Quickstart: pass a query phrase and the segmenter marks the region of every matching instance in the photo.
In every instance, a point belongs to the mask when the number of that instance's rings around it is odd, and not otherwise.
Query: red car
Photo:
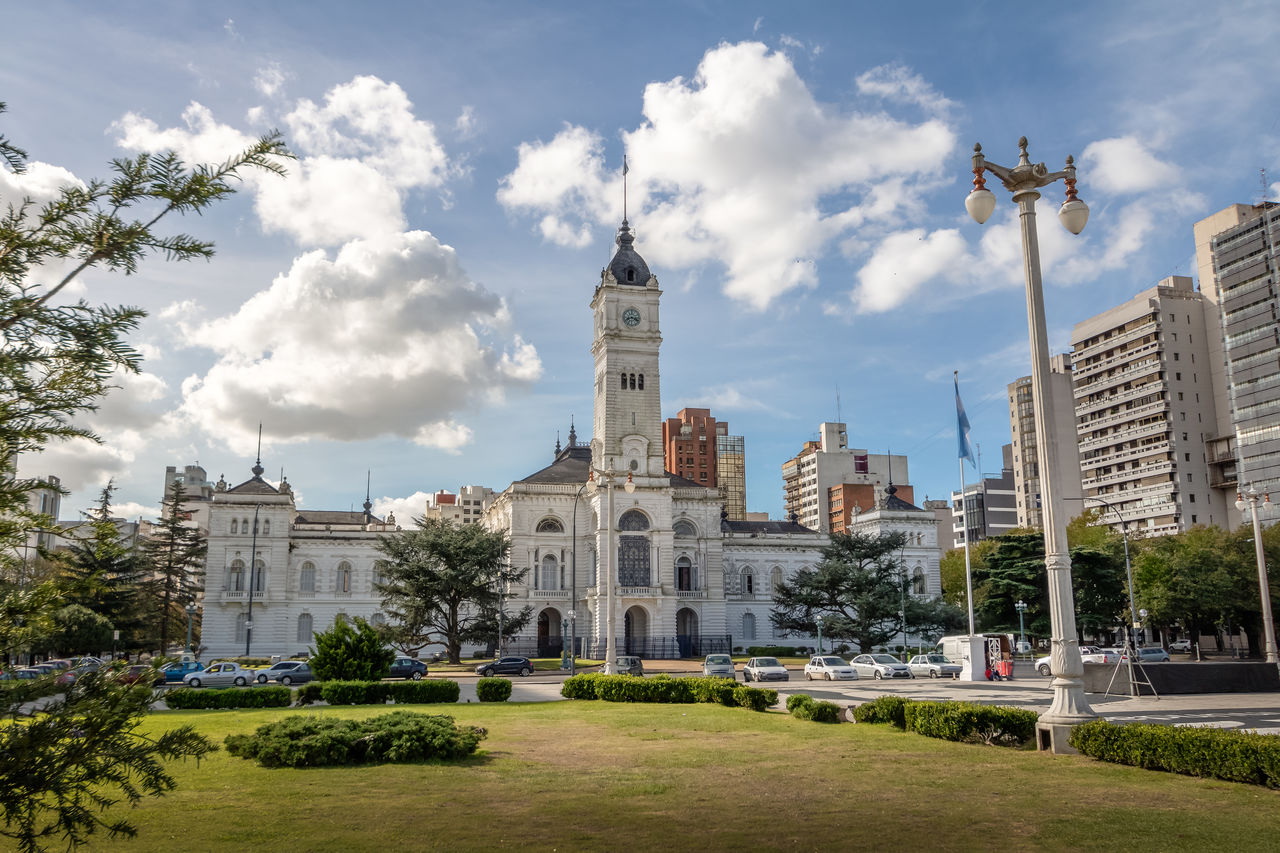
[[[119,672],[115,677],[122,682],[133,685],[142,683],[150,685],[155,679],[155,671],[152,666],[144,664],[135,664]]]

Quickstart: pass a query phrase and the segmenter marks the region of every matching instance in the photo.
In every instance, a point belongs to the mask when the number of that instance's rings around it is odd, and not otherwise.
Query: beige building
[[[1042,528],[1040,478],[1032,377],[1027,375],[1008,385],[1009,410],[1013,456],[1012,463],[1018,527]],[[1051,429],[1058,442],[1058,475],[1056,480],[1069,518],[1080,515],[1082,505],[1081,475],[1076,437],[1071,354],[1060,354],[1050,358],[1050,384],[1055,422]]]
[[[1222,491],[1228,504],[1241,482],[1263,492],[1280,489],[1280,323],[1277,319],[1277,295],[1280,285],[1275,269],[1280,230],[1280,205],[1268,203],[1261,205],[1231,205],[1194,225],[1199,282],[1208,310],[1210,375],[1216,394],[1215,408],[1218,432],[1209,439],[1207,449],[1211,483]],[[1232,513],[1233,526],[1239,521]]]
[[[1072,333],[1075,409],[1082,487],[1086,498],[1097,497],[1111,504],[1129,525],[1150,536],[1180,532],[1196,524],[1226,525],[1229,520],[1222,492],[1211,488],[1205,441],[1217,434],[1210,344],[1214,329],[1206,320],[1206,300],[1194,290],[1191,278],[1173,275],[1118,306],[1076,325]],[[1108,512],[1107,519],[1117,525],[1114,514]]]
[[[818,441],[806,441],[800,453],[782,464],[785,494],[785,506],[788,516],[794,515],[801,525],[825,533],[840,532],[850,525],[858,514],[873,508],[883,500],[883,488],[892,482],[898,485],[897,494],[909,503],[913,500],[908,473],[907,456],[897,455],[873,454],[864,449],[848,448],[846,423],[825,422],[820,425]]]
[[[478,524],[494,497],[494,491],[487,487],[472,485],[460,488],[457,494],[443,490],[428,496],[423,517],[448,520],[458,524]]]

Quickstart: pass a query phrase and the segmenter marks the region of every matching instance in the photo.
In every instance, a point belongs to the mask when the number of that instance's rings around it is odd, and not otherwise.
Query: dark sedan
[[[395,659],[391,666],[388,677],[420,680],[427,674],[428,668],[426,663],[416,659],[405,657]]]
[[[532,663],[527,657],[506,656],[493,661],[477,666],[475,670],[479,675],[486,677],[501,674],[518,674],[522,676],[528,676],[535,670]]]

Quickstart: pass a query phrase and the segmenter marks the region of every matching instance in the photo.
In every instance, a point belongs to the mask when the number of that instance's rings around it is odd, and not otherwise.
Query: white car
[[[722,677],[736,679],[736,670],[731,657],[727,654],[711,654],[706,656],[703,666],[703,676],[708,677]]]
[[[814,656],[809,660],[804,669],[806,680],[812,680],[816,678],[826,680],[855,680],[859,678],[857,671],[839,656]]]
[[[743,674],[744,682],[759,681],[789,681],[789,673],[783,665],[774,657],[758,657],[750,659],[744,667]]]
[[[1192,640],[1184,638],[1172,642],[1169,646],[1169,652],[1190,653],[1192,650]]]
[[[183,684],[190,687],[197,688],[203,686],[217,687],[234,686],[242,687],[248,685],[255,677],[255,673],[251,670],[241,667],[238,663],[226,662],[213,664],[203,671],[189,673],[183,677]]]
[[[1080,651],[1083,663],[1108,664],[1117,664],[1122,656],[1114,650],[1104,649],[1088,646],[1081,646]],[[1050,656],[1044,656],[1035,661],[1036,670],[1043,676],[1051,675],[1050,662]]]
[[[891,655],[883,653],[858,655],[849,662],[858,673],[860,677],[871,677],[877,680],[888,678],[915,678],[907,664],[903,663]]]
[[[944,655],[936,653],[914,655],[909,661],[908,666],[914,676],[923,676],[933,678],[947,678],[958,679],[962,670],[962,665],[953,662]]]

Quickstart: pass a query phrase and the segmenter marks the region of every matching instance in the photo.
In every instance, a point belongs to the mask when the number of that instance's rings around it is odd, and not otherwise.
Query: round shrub
[[[573,676],[565,680],[562,685],[561,695],[566,698],[571,699],[594,700],[599,698],[596,688],[596,682],[604,676],[598,673],[586,673]]]
[[[913,701],[900,696],[884,695],[869,702],[863,703],[854,707],[853,714],[854,720],[859,723],[886,723],[891,724],[901,729],[907,729],[906,716],[906,709]]]
[[[777,703],[778,699],[778,694],[776,690],[752,687],[745,685],[737,685],[734,689],[734,699],[739,706],[758,712],[763,712]]]
[[[338,765],[409,762],[430,759],[458,759],[474,753],[486,733],[482,728],[456,725],[452,717],[428,715],[404,711],[390,713],[362,720],[337,719],[328,717],[294,715],[259,727],[253,735],[230,735],[225,740],[227,751],[234,756],[255,760],[262,766],[299,768]]]
[[[838,723],[840,716],[840,707],[829,701],[812,701],[808,703],[800,703],[792,711],[792,715],[799,719],[823,723]]]
[[[477,681],[476,689],[479,702],[505,702],[510,698],[512,691],[512,683],[510,679],[500,678],[482,678]]]
[[[812,697],[806,694],[796,694],[789,696],[786,702],[786,708],[788,712],[793,712],[798,706],[811,704],[814,701]]]

